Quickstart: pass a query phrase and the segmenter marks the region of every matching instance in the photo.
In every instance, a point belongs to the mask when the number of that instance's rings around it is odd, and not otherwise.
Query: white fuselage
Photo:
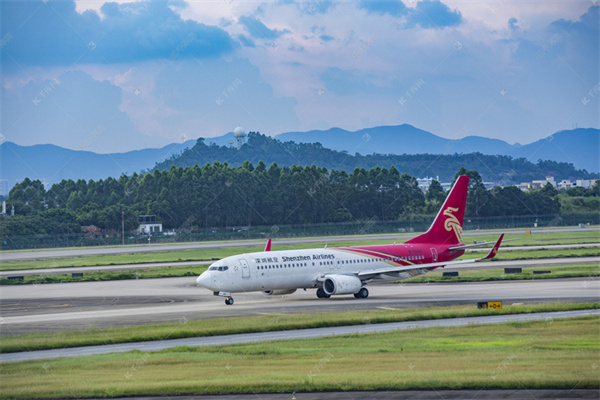
[[[394,259],[358,254],[347,249],[335,248],[312,249],[258,252],[228,257],[214,263],[196,279],[199,285],[216,292],[240,292],[282,290],[304,288],[315,288],[320,286],[320,280],[327,275],[337,274],[341,275],[354,274],[358,271],[364,271],[375,270],[395,265],[398,260]],[[397,275],[383,277],[380,279],[404,279],[426,272],[421,270],[414,270],[409,273],[400,271]],[[414,263],[419,261],[415,258]]]

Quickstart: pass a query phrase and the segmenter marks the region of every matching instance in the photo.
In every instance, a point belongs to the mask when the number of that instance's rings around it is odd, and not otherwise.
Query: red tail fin
[[[457,244],[461,242],[462,227],[468,189],[469,175],[460,175],[454,185],[437,215],[427,232],[415,238],[408,241],[407,243],[424,243],[447,244]]]

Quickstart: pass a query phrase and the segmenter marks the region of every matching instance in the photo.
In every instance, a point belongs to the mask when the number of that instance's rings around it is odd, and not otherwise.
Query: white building
[[[437,178],[428,177],[424,178],[417,178],[418,186],[422,191],[426,192],[434,179],[438,181],[439,183],[439,176],[435,177]]]
[[[558,183],[558,189],[569,189],[573,187],[574,187],[575,184],[572,181],[568,180],[562,180],[562,181]]]
[[[531,188],[539,188],[543,187],[548,183],[550,183],[553,187],[557,187],[557,184],[553,176],[546,176],[546,180],[533,180],[531,186]]]
[[[592,187],[594,181],[596,180],[587,180],[577,179],[574,186],[581,187],[588,189]]]
[[[154,233],[162,233],[163,229],[162,227],[162,223],[156,221],[156,215],[139,215],[138,218],[139,226],[137,230],[139,234],[143,234],[150,235]]]

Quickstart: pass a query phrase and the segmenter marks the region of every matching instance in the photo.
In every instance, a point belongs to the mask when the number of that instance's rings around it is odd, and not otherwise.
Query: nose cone
[[[198,277],[196,281],[198,285],[207,288],[209,288],[209,286],[211,282],[211,274],[209,271],[205,271]]]

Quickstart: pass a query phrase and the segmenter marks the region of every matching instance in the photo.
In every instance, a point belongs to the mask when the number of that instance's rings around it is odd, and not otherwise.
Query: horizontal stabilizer
[[[481,242],[479,243],[472,244],[468,245],[464,245],[456,246],[449,247],[449,250],[454,251],[467,249],[479,247],[482,247],[494,244],[497,242]],[[502,240],[505,242],[509,241],[518,240],[518,237],[513,239]]]

